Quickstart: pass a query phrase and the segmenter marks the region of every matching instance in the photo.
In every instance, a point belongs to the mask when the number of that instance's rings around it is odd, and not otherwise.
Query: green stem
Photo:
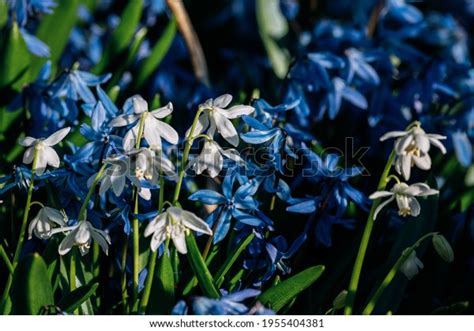
[[[69,287],[71,292],[75,290],[77,288],[76,279],[76,258],[75,251],[73,250],[70,255],[70,261],[69,280]]]
[[[344,312],[347,316],[353,314],[353,307],[363,264],[374,225],[374,216],[376,208],[378,207],[381,201],[377,198],[372,205],[362,237],[360,245],[353,269],[346,300],[346,306]],[[389,173],[391,169],[396,153],[395,150],[392,150],[378,184],[377,191],[384,190],[388,182]]]
[[[195,129],[197,125],[199,118],[201,114],[204,110],[203,108],[199,108],[196,114],[191,127],[188,134],[186,138],[186,143],[181,163],[181,167],[177,184],[175,190],[173,198],[173,204],[176,204],[178,202],[182,184],[186,170],[186,167],[189,156],[189,152],[196,137],[193,137]]]
[[[86,219],[87,206],[93,194],[98,183],[101,179],[106,169],[107,165],[108,164],[103,164],[99,171],[95,177],[93,182],[92,183],[80,209],[78,216],[78,221],[80,222]]]
[[[13,267],[8,256],[8,255],[5,250],[2,244],[0,242],[0,254],[5,264],[6,265],[9,272],[9,273],[13,273]]]
[[[122,298],[123,312],[124,314],[128,314],[128,308],[127,301],[128,297],[127,288],[126,265],[126,261],[128,248],[128,243],[129,237],[127,236],[126,235],[123,245],[121,253],[121,290]]]
[[[138,287],[140,266],[139,247],[139,220],[135,216],[132,222],[133,234],[133,240],[132,244],[133,248],[133,264],[132,287],[132,311],[136,311],[138,308]],[[139,128],[137,138],[135,144],[135,148],[139,150],[144,129],[146,116],[148,116],[148,112],[144,112],[140,117]],[[134,215],[138,214],[139,210],[139,199],[138,188],[134,187],[133,193],[134,205]]]
[[[147,267],[148,272],[146,280],[142,298],[140,304],[140,308],[139,313],[144,314],[146,313],[148,305],[152,287],[156,265],[158,250],[150,254],[148,262]],[[159,182],[160,187],[159,196],[158,211],[161,212],[163,208],[164,200],[164,189],[165,183],[162,171],[160,169],[160,184]],[[165,255],[169,242],[169,238],[166,243]]]
[[[415,244],[404,250],[394,265],[390,270],[376,291],[370,299],[363,311],[362,314],[366,315],[370,315],[375,307],[376,304],[383,293],[388,286],[392,281],[398,271],[410,256],[415,249],[417,249],[420,244],[426,239],[436,234],[434,231],[433,233],[429,233],[420,238]]]
[[[35,145],[34,152],[30,181],[28,189],[26,204],[23,216],[19,237],[13,258],[11,265],[12,272],[9,274],[3,294],[1,307],[5,310],[7,306],[6,304],[8,299],[10,290],[12,283],[13,278],[13,274],[19,261],[25,237],[25,233],[30,210],[32,197],[34,186],[34,181],[36,173],[36,169],[38,154],[38,149]],[[2,312],[5,314],[5,311]]]

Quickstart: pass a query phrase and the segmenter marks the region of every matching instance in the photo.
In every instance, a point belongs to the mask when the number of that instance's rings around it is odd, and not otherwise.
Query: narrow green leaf
[[[460,314],[464,313],[467,308],[469,308],[469,301],[465,301],[463,302],[457,302],[447,306],[440,307],[435,309],[431,314],[436,315],[451,315]]]
[[[36,253],[23,259],[16,268],[14,274],[11,294],[12,304],[12,312],[15,314],[38,314],[47,306],[54,305],[54,300],[52,288],[48,274],[47,267],[42,257]]]
[[[288,31],[288,25],[286,20],[282,14],[280,9],[278,0],[256,0],[256,13],[257,21],[261,38],[271,63],[274,72],[277,77],[283,79],[286,75],[289,67],[290,59],[287,51],[278,45],[278,40],[285,36]]]
[[[48,45],[50,49],[50,57],[53,67],[53,72],[67,44],[72,30],[78,19],[78,8],[81,2],[80,0],[68,0],[66,1],[58,1],[53,13],[49,15],[44,16],[41,21],[36,32],[37,37]],[[35,57],[32,62],[31,73],[31,77],[36,77],[44,64],[48,59]]]
[[[309,268],[283,281],[278,285],[267,290],[258,297],[258,298],[261,303],[277,312],[280,310],[294,298],[314,283],[322,274],[325,268],[323,265],[317,265]]]
[[[191,234],[186,236],[186,242],[188,250],[187,256],[192,268],[194,273],[198,280],[199,284],[205,295],[211,298],[219,298],[220,294],[214,285],[212,276],[209,271],[203,259],[196,242],[193,234]]]
[[[136,85],[138,88],[142,86],[150,76],[157,68],[167,53],[173,41],[176,34],[176,20],[172,18],[165,29],[163,34],[153,48],[152,47],[151,53],[148,57],[141,62],[139,69],[135,78]]]
[[[115,56],[124,51],[128,46],[134,35],[141,18],[143,7],[143,0],[130,0],[123,10],[120,20],[120,22],[116,29],[112,33],[108,42],[108,46],[105,50],[100,63],[92,70],[96,73],[100,73],[104,71],[111,61],[113,61]]]
[[[155,271],[153,283],[147,313],[150,314],[170,314],[171,311],[175,302],[175,283],[173,269],[169,252],[165,252],[158,261]]]
[[[30,54],[16,22],[14,22],[11,27],[6,33],[2,41],[2,50],[0,54],[0,87],[10,86],[14,90],[19,91],[24,83],[28,81],[27,71],[30,64]]]
[[[232,251],[216,274],[215,277],[215,284],[217,288],[221,287],[224,281],[226,275],[233,265],[238,258],[254,238],[256,234],[252,233],[244,240]]]
[[[82,286],[69,293],[65,296],[59,301],[58,306],[64,311],[68,313],[72,313],[78,308],[95,293],[99,285],[98,283],[92,283],[87,285]]]

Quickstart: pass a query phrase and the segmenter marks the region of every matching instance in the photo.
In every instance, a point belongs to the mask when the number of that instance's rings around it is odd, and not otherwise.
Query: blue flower
[[[214,233],[214,244],[223,240],[229,231],[231,224],[231,219],[234,218],[239,222],[254,227],[267,227],[272,225],[268,224],[260,218],[254,215],[258,210],[258,203],[253,197],[259,187],[259,183],[256,179],[249,180],[245,183],[238,183],[241,185],[234,193],[233,188],[237,176],[234,174],[225,176],[225,178],[222,186],[223,194],[207,189],[200,190],[192,194],[189,199],[193,201],[199,201],[207,205],[217,205],[218,207],[207,217],[206,222],[212,227],[218,225]]]
[[[189,313],[192,313],[196,315],[235,315],[258,314],[269,315],[274,314],[271,310],[265,309],[260,305],[258,304],[253,307],[248,307],[242,302],[249,299],[254,298],[261,293],[259,290],[251,289],[245,289],[241,291],[228,294],[225,293],[220,299],[212,299],[205,297],[196,297],[192,299],[191,312],[184,301],[179,301],[172,310],[172,315],[185,315]]]

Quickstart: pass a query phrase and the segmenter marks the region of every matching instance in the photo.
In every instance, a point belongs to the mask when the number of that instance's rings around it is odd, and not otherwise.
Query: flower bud
[[[445,261],[449,263],[451,263],[454,259],[454,253],[452,247],[443,235],[441,235],[437,234],[433,236],[432,241],[435,249],[439,256]]]

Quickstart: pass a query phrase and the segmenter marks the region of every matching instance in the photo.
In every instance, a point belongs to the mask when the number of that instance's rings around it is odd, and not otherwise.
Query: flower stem
[[[107,164],[103,164],[96,176],[95,177],[83,202],[80,209],[78,216],[78,221],[80,222],[86,219],[87,206],[91,198],[98,183],[102,177],[106,169]]]
[[[132,302],[131,306],[133,307],[132,311],[136,311],[138,308],[138,287],[140,266],[139,253],[139,222],[138,218],[134,217],[132,222],[133,234],[133,240],[132,244],[133,248],[133,264],[132,287]],[[136,142],[135,143],[135,149],[139,149],[144,130],[145,119],[148,114],[149,113],[145,112],[140,116],[139,128]],[[134,187],[133,193],[134,205],[134,213],[135,215],[139,213],[139,199],[138,188]]]
[[[29,214],[34,186],[34,181],[36,173],[36,169],[38,154],[38,149],[35,145],[33,158],[31,175],[28,190],[26,204],[23,216],[19,237],[13,258],[11,265],[12,272],[9,274],[4,292],[2,298],[2,302],[1,306],[4,311],[7,307],[6,302],[7,302],[13,278],[13,274],[19,262],[22,249],[25,237],[25,233]],[[2,312],[5,314],[5,311]]]
[[[8,255],[5,250],[2,244],[0,242],[0,255],[2,258],[5,264],[6,265],[9,272],[9,273],[13,273],[13,267],[8,256]]]
[[[376,209],[380,203],[380,199],[376,199],[372,205],[362,237],[358,252],[353,269],[349,285],[346,301],[346,306],[344,312],[345,315],[351,315],[353,312],[353,307],[363,264],[374,225],[374,215]],[[392,150],[378,184],[377,191],[384,190],[388,182],[389,174],[396,154],[395,150]]]
[[[394,265],[390,270],[378,288],[369,301],[362,313],[362,314],[366,315],[370,315],[375,307],[376,304],[382,294],[394,278],[397,272],[410,256],[415,249],[417,249],[420,244],[426,239],[436,234],[436,232],[432,232],[427,234],[422,237],[413,245],[404,250]]]
[[[181,163],[181,167],[177,184],[175,190],[173,198],[173,204],[176,204],[178,202],[182,184],[186,170],[186,165],[189,157],[189,153],[193,143],[195,137],[193,137],[195,129],[197,125],[199,118],[201,114],[204,110],[203,108],[199,108],[196,114],[191,127],[188,134],[186,138],[186,143]]]
[[[207,258],[214,239],[215,233],[217,230],[221,222],[222,215],[225,208],[226,207],[222,206],[215,221],[212,229],[212,233],[209,237],[203,252],[202,256],[205,261]]]
[[[121,253],[121,290],[122,298],[123,312],[124,314],[128,314],[128,308],[127,301],[128,297],[127,288],[126,265],[126,261],[128,248],[128,236],[126,236],[123,245]]]
[[[142,298],[140,303],[140,307],[139,314],[145,314],[147,310],[148,305],[155,272],[158,250],[150,254],[148,262],[147,267],[148,272],[146,280]],[[164,200],[164,189],[165,183],[162,171],[160,169],[160,181],[159,185],[160,185],[159,197],[158,210],[161,212],[163,208]],[[166,242],[166,250],[169,243],[169,238]]]

